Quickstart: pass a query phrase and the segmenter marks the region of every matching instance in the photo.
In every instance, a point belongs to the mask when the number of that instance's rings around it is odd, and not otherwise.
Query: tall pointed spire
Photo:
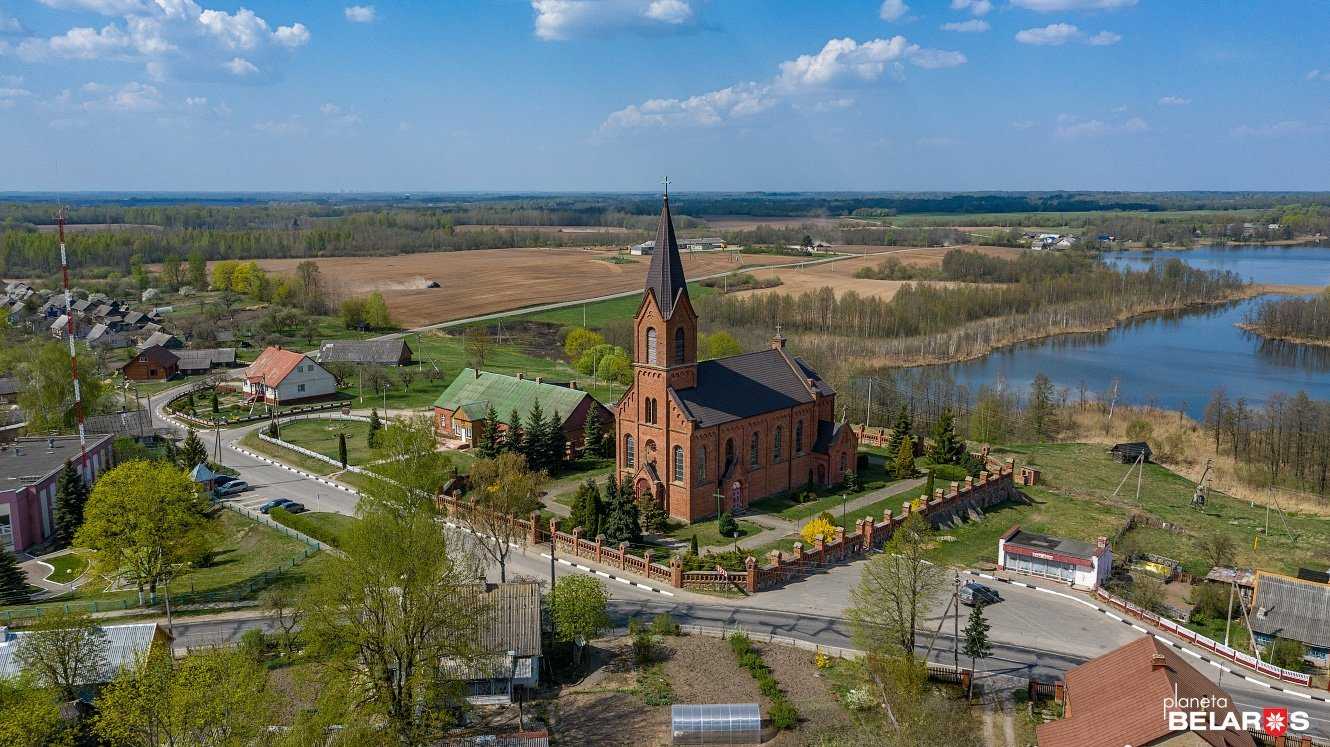
[[[686,283],[678,245],[672,221],[667,193],[664,198],[651,262],[647,273],[646,288],[653,291],[664,319],[670,318],[679,295],[687,296]]]

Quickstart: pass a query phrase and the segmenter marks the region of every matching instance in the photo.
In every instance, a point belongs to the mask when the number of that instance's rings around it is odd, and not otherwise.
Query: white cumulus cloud
[[[246,77],[260,73],[260,69],[254,64],[245,58],[236,56],[224,64],[225,69],[233,75],[239,77]]]
[[[903,0],[883,0],[879,10],[879,15],[881,19],[888,21],[896,21],[902,18],[909,12],[910,8]]]
[[[14,34],[15,35],[25,33],[25,28],[18,18],[4,13],[0,11],[0,35]]]
[[[1113,10],[1135,6],[1138,0],[1010,0],[1012,6],[1038,12],[1059,12],[1093,10]]]
[[[1143,118],[1133,117],[1120,121],[1108,122],[1098,119],[1089,119],[1067,114],[1060,114],[1057,119],[1055,135],[1061,138],[1071,139],[1146,132],[1150,129],[1148,124]]]
[[[1178,96],[1169,95],[1162,97],[1158,100],[1158,104],[1164,106],[1184,106],[1191,103],[1191,99]]]
[[[1118,34],[1107,31],[1101,31],[1093,35],[1089,36],[1075,25],[1067,23],[1054,23],[1046,26],[1021,30],[1014,36],[1017,41],[1024,44],[1046,46],[1058,46],[1071,42],[1081,42],[1095,46],[1103,46],[1115,44],[1123,38]]]
[[[1096,46],[1105,46],[1117,44],[1122,39],[1121,35],[1113,32],[1105,31],[1100,31],[1087,39],[1088,44]]]
[[[608,129],[659,126],[713,126],[760,113],[787,99],[824,93],[831,87],[869,83],[878,80],[890,70],[896,74],[905,63],[926,69],[955,67],[967,61],[961,52],[926,48],[911,43],[902,35],[888,39],[877,38],[861,43],[852,38],[830,39],[820,51],[780,63],[778,75],[766,82],[746,82],[685,98],[659,98],[628,106],[610,114],[601,128]],[[819,99],[822,105],[838,108],[829,102],[846,102],[844,106],[852,105],[853,98],[841,97],[833,99]],[[817,111],[818,102],[807,106]]]
[[[81,88],[86,93],[93,94],[94,97],[84,101],[81,105],[84,110],[89,111],[105,110],[123,112],[139,112],[156,111],[162,107],[160,90],[151,85],[137,82],[129,82],[117,88],[98,84],[87,84]]]
[[[653,33],[667,33],[690,29],[696,25],[696,13],[690,0],[530,0],[535,16],[535,33],[538,38],[548,41],[564,41],[573,39],[602,37],[624,32]]]
[[[1317,80],[1330,81],[1330,70],[1311,69],[1306,75],[1306,80],[1313,81]]]
[[[966,33],[974,33],[985,32],[990,29],[990,25],[987,21],[977,18],[973,18],[965,21],[944,23],[941,27],[943,30]]]
[[[357,5],[344,8],[344,15],[347,20],[354,23],[373,23],[377,16],[375,7],[371,5],[365,6]]]
[[[993,6],[991,0],[952,0],[950,6],[954,10],[967,10],[975,16],[981,16],[985,15],[991,11]]]

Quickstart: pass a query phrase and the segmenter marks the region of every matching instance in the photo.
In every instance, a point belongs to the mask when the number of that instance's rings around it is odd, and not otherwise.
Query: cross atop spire
[[[656,302],[664,318],[670,319],[676,302],[680,296],[687,295],[686,284],[680,253],[672,221],[667,194],[663,200],[662,208],[653,253],[646,280],[646,288],[655,292]],[[668,176],[663,182],[668,190]]]
[[[668,199],[668,191],[670,180],[668,176],[664,176],[662,180],[662,184],[664,185],[664,195],[665,199]]]

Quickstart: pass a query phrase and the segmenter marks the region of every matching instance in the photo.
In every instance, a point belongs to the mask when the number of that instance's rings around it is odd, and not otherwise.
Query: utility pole
[[[1230,585],[1230,592],[1228,600],[1227,612],[1225,630],[1224,645],[1228,648],[1230,640],[1231,617],[1235,587],[1237,568],[1233,568],[1234,576],[1231,580]]]
[[[865,423],[865,429],[871,425],[872,392],[873,382],[871,375],[868,379],[868,388]]]

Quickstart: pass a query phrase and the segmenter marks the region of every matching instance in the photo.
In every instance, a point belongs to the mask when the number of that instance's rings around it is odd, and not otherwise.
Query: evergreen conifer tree
[[[191,471],[196,466],[207,462],[207,450],[197,433],[192,429],[188,429],[186,437],[181,448],[179,466],[186,471]]]
[[[912,423],[907,405],[902,405],[892,428],[891,435],[885,447],[888,454],[893,456],[899,453],[901,441],[910,436],[912,429]]]
[[[983,610],[984,605],[976,601],[963,632],[963,644],[961,652],[971,658],[971,672],[975,671],[977,660],[981,658],[986,658],[992,655],[992,647],[988,636],[991,625],[986,621]],[[969,696],[973,694],[973,678],[971,676]]]
[[[383,425],[377,413],[377,409],[372,407],[367,434],[367,446],[372,449],[376,447],[376,440],[378,432],[382,429]]]
[[[492,404],[487,409],[482,431],[476,437],[479,453],[482,458],[492,459],[497,457],[502,448],[498,431],[498,416]]]
[[[606,494],[613,494],[613,502],[608,505],[608,512],[602,532],[610,542],[616,543],[625,542],[632,544],[641,543],[641,533],[637,505],[629,486],[618,486],[615,476],[611,474]]]
[[[525,454],[524,436],[522,432],[522,422],[517,410],[514,408],[511,412],[508,419],[508,429],[506,430],[503,447],[505,451],[510,451]]]
[[[545,449],[548,471],[552,474],[558,474],[565,464],[567,452],[567,440],[562,428],[562,418],[556,410],[546,424],[546,438]]]
[[[603,424],[594,412],[588,412],[583,435],[583,453],[587,456],[593,458],[599,458],[603,456],[604,449],[605,433]]]
[[[696,557],[700,555],[699,545],[698,540],[696,534],[693,534],[690,541],[690,554]]]
[[[914,476],[915,472],[913,449],[913,445],[909,439],[903,439],[900,444],[895,460],[894,469],[896,479],[906,479]]]
[[[939,418],[935,423],[930,434],[931,441],[928,451],[929,460],[936,464],[960,464],[965,454],[965,444],[958,436],[955,429],[955,421],[954,417],[949,409],[944,409]]]
[[[54,511],[55,533],[58,544],[63,547],[71,545],[76,530],[83,524],[83,514],[88,495],[88,489],[80,473],[70,460],[66,460],[65,466],[58,478],[56,492],[56,503]]]
[[[213,414],[219,414],[219,404],[218,395],[215,389],[211,392],[211,410]]]
[[[27,584],[26,576],[20,567],[15,556],[6,549],[0,547],[0,604],[21,604],[31,601],[32,595],[32,588]]]
[[[549,471],[550,466],[548,462],[548,435],[547,424],[540,404],[537,400],[532,406],[523,429],[524,435],[524,447],[523,452],[526,457],[529,468],[534,471]]]
[[[348,454],[345,433],[339,432],[338,437],[338,457],[342,467],[345,468],[348,466]]]

